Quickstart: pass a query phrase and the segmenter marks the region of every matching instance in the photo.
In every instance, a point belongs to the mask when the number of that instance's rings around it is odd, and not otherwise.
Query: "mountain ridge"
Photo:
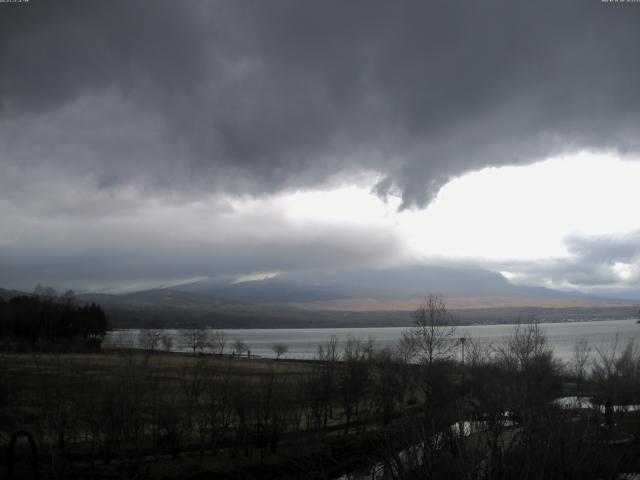
[[[327,273],[288,273],[260,280],[238,282],[231,279],[202,281],[165,288],[159,288],[119,294],[83,293],[77,295],[78,302],[97,303],[103,307],[116,328],[208,326],[222,328],[268,328],[366,326],[402,326],[411,324],[411,313],[428,293],[436,292],[442,296],[459,323],[502,323],[527,318],[562,320],[569,318],[617,318],[634,316],[638,309],[632,301],[607,299],[574,292],[563,292],[545,288],[514,285],[498,273],[478,269],[434,267],[405,267],[385,270],[354,269]],[[0,297],[7,299],[23,292],[0,289]]]

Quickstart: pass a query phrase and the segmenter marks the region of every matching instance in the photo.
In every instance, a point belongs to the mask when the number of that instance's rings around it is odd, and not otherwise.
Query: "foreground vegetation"
[[[554,358],[541,328],[535,323],[519,325],[501,348],[457,338],[442,300],[432,296],[414,313],[415,324],[394,348],[376,349],[374,341],[351,337],[342,345],[334,339],[320,346],[314,361],[250,359],[222,354],[199,354],[200,336],[191,331],[192,353],[182,354],[162,352],[154,335],[149,335],[150,348],[72,353],[50,352],[5,352],[0,359],[0,445],[7,450],[0,467],[18,478],[32,478],[32,469],[37,467],[40,478],[409,478],[509,479],[514,478],[615,478],[618,474],[640,471],[640,417],[632,406],[640,404],[640,356],[634,344],[614,345],[607,351],[595,352],[584,342],[577,342],[573,362],[563,366]],[[593,403],[563,406],[553,400],[564,395],[589,396]],[[34,440],[35,460],[27,441]]]

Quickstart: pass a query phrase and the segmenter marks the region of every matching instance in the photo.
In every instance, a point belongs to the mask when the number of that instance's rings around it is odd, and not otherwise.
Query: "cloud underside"
[[[633,150],[638,148],[640,59],[635,48],[640,38],[640,9],[597,2],[529,3],[493,2],[461,6],[451,2],[415,2],[398,5],[385,2],[310,2],[282,1],[277,3],[191,2],[155,1],[68,1],[56,3],[36,1],[20,6],[4,6],[0,19],[1,159],[16,170],[3,177],[10,186],[13,175],[91,175],[104,188],[133,182],[153,188],[197,189],[257,194],[320,184],[343,172],[366,170],[380,173],[377,193],[399,192],[404,207],[423,206],[450,177],[481,167],[532,161],[557,152],[579,148]]]
[[[13,215],[0,204],[0,215],[11,228],[0,234],[0,259],[2,285],[28,289],[38,282],[79,289],[99,290],[104,289],[127,290],[171,285],[199,278],[225,279],[229,281],[271,277],[280,272],[303,273],[309,278],[347,269],[383,269],[414,264],[434,265],[441,268],[502,271],[514,283],[613,295],[640,289],[640,231],[609,236],[575,236],[566,240],[568,256],[525,261],[516,259],[495,260],[488,258],[423,257],[409,248],[405,239],[392,227],[393,221],[352,224],[292,217],[281,201],[253,201],[248,206],[214,199],[176,206],[169,198],[166,203],[139,199],[124,201],[122,206],[106,215],[101,212],[102,205],[109,202],[109,197],[92,198],[88,193],[65,199],[70,203],[84,199],[83,215],[63,215],[47,210],[44,204],[32,205],[31,215]],[[128,208],[130,203],[143,206],[137,209]]]
[[[612,150],[623,156],[638,154],[640,118],[639,10],[636,5],[570,1],[564,2],[455,2],[273,2],[77,1],[49,2],[34,0],[21,4],[0,4],[0,215],[6,228],[0,235],[0,281],[21,285],[34,281],[95,284],[127,280],[166,280],[218,274],[390,264],[408,258],[402,239],[384,227],[317,227],[292,225],[282,213],[272,209],[255,217],[237,216],[223,200],[207,204],[203,219],[186,212],[199,198],[268,197],[288,192],[331,186],[363,173],[375,177],[374,194],[399,196],[401,209],[425,207],[451,178],[489,166],[525,164],[565,152]],[[570,259],[537,266],[526,264],[492,265],[536,284],[552,278],[557,285],[608,285],[617,281],[638,285],[637,250],[631,248],[634,241],[575,238]]]

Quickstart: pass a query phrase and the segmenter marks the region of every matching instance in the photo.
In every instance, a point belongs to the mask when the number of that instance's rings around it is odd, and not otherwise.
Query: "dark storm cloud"
[[[403,257],[402,241],[383,229],[346,228],[301,232],[274,214],[228,221],[235,214],[224,201],[208,203],[213,239],[197,229],[199,218],[187,225],[171,212],[210,194],[261,196],[279,191],[310,188],[365,171],[379,173],[380,181],[374,190],[381,197],[390,192],[402,195],[402,207],[424,206],[451,177],[482,167],[531,162],[549,155],[583,149],[613,149],[623,153],[638,154],[640,118],[640,4],[602,3],[598,0],[552,2],[472,1],[395,2],[377,1],[287,1],[107,0],[35,1],[0,4],[0,286],[29,286],[39,281],[73,286],[104,285],[125,280],[152,280],[276,270],[370,265]],[[625,258],[625,245],[574,241],[577,261],[521,266],[522,273],[581,284],[614,281],[606,255]]]
[[[101,188],[133,182],[156,189],[209,190],[256,194],[317,184],[342,171],[377,170],[383,177],[376,192],[398,191],[406,206],[425,204],[450,177],[485,166],[527,162],[562,151],[584,148],[611,148],[630,152],[638,149],[640,61],[640,6],[633,4],[607,4],[598,0],[555,2],[336,2],[63,1],[49,2],[34,0],[24,4],[7,4],[0,6],[0,99],[2,164],[29,170],[26,175],[79,171],[95,178]],[[38,135],[30,133],[30,125],[39,126]]]

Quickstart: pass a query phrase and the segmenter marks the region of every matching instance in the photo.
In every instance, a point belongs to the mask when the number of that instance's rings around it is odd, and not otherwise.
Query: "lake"
[[[285,343],[289,349],[284,358],[313,358],[319,344],[326,342],[334,335],[342,342],[350,335],[364,339],[372,337],[379,348],[392,345],[399,339],[405,327],[373,328],[264,329],[222,329],[228,339],[228,345],[236,339],[241,339],[249,346],[252,355],[258,355],[264,357],[276,357],[270,347],[276,343]],[[621,348],[629,340],[640,342],[640,324],[636,324],[636,319],[551,323],[540,323],[557,358],[566,361],[571,359],[575,343],[584,337],[593,348],[603,350],[611,347],[617,336]],[[496,345],[505,341],[515,330],[515,325],[505,324],[501,325],[477,325],[456,327],[456,337],[466,336],[478,341]],[[108,334],[105,340],[105,345],[122,346],[136,345],[142,330],[116,330]],[[182,341],[179,330],[159,330],[160,334],[174,337],[172,351],[188,351],[189,349]]]

